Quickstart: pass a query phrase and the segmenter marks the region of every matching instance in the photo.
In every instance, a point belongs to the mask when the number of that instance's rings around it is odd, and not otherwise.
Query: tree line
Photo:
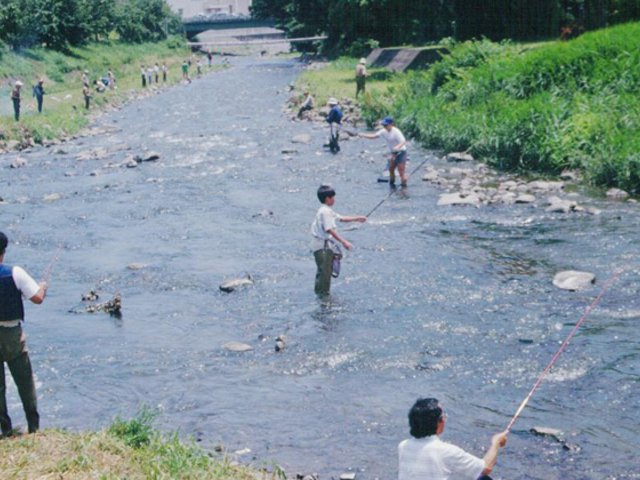
[[[327,47],[340,52],[353,45],[371,45],[373,40],[383,46],[421,44],[438,41],[445,37],[450,37],[460,40],[485,37],[492,40],[508,39],[522,41],[576,36],[582,32],[628,21],[640,19],[640,0],[389,0],[254,0],[251,8],[254,16],[263,19],[272,19],[292,36],[311,36],[325,34],[329,36]]]
[[[181,19],[171,11],[165,0],[1,0],[0,5],[0,41],[14,49],[39,45],[58,50],[64,50],[71,46],[81,45],[91,41],[106,39],[115,32],[121,41],[134,43],[163,40],[170,33],[181,32]]]

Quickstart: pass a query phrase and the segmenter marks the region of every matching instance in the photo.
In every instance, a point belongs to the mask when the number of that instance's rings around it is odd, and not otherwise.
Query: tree
[[[116,8],[115,0],[80,0],[79,11],[79,19],[84,25],[85,34],[87,38],[91,38],[96,41],[107,37],[114,28],[115,24],[115,12]]]
[[[118,4],[116,8],[115,19],[116,17],[116,30],[122,40],[126,42],[140,43],[146,41],[157,41],[166,39],[168,32],[174,32],[181,23],[179,17],[174,13],[171,10],[164,0],[130,0]]]

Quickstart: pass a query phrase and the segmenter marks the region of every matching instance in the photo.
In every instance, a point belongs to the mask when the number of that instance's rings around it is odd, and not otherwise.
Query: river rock
[[[312,136],[308,134],[298,134],[291,139],[292,143],[297,143],[310,144],[312,141]]]
[[[437,180],[438,180],[439,176],[440,176],[438,172],[434,170],[429,170],[431,171],[427,171],[422,177],[422,180],[425,181],[433,182]]]
[[[344,473],[340,475],[340,480],[355,480],[357,475],[355,472],[350,472],[348,473]]]
[[[96,149],[91,149],[80,153],[75,157],[77,161],[90,160],[95,160],[107,158],[110,155],[106,148],[94,148]]]
[[[529,183],[528,185],[531,190],[542,191],[542,192],[549,191],[559,190],[563,189],[565,185],[564,182],[558,181],[534,181]]]
[[[472,175],[474,170],[470,169],[469,169],[454,167],[449,170],[449,174],[456,176],[465,176]]]
[[[28,162],[25,158],[21,157],[17,157],[11,162],[10,166],[11,168],[16,169],[28,166]]]
[[[510,191],[506,191],[508,192],[501,193],[495,197],[493,201],[497,203],[501,203],[507,205],[512,205],[516,203],[517,196],[516,193]]]
[[[585,213],[592,215],[600,215],[602,211],[594,207],[586,207],[585,209]]]
[[[113,145],[112,145],[107,148],[108,152],[113,153],[130,150],[131,146],[126,143],[121,143]]]
[[[452,193],[448,194],[441,194],[437,204],[439,206],[462,205],[468,205],[477,206],[480,204],[480,200],[477,195],[473,194],[464,195],[460,193]]]
[[[458,162],[473,162],[474,160],[473,156],[469,154],[462,152],[457,152],[453,153],[449,153],[446,157],[447,161]]]
[[[267,217],[274,215],[272,214],[274,213],[270,210],[266,209],[254,215],[253,214],[252,218]]]
[[[6,143],[6,149],[9,151],[18,150],[20,146],[20,142],[16,140],[8,140]]]
[[[545,427],[534,427],[530,429],[531,433],[535,435],[549,437],[559,442],[564,442],[564,435],[561,430]]]
[[[569,213],[577,207],[577,203],[575,201],[565,200],[560,199],[557,197],[552,197],[553,201],[549,200],[550,205],[545,210],[546,212],[553,213]]]
[[[229,351],[236,352],[240,352],[240,353],[249,351],[253,350],[253,347],[245,343],[232,341],[233,342],[224,343],[223,348]]]
[[[285,346],[285,337],[284,335],[280,335],[276,338],[275,345],[275,351],[278,352],[284,350]]]
[[[160,159],[161,158],[161,154],[157,152],[153,151],[151,151],[146,153],[133,157],[135,161],[139,162],[147,162],[156,161]]]
[[[520,204],[526,204],[533,203],[536,201],[536,197],[534,195],[528,194],[521,194],[516,198],[515,203]]]
[[[579,290],[590,286],[590,285],[595,283],[596,278],[594,274],[588,272],[574,271],[570,270],[557,273],[553,280],[553,285],[561,289],[572,291]]]
[[[241,278],[235,279],[225,282],[219,286],[220,290],[224,292],[230,293],[237,290],[253,284],[253,279],[251,275],[248,274],[246,278]]]
[[[630,195],[625,191],[620,189],[614,188],[607,190],[606,195],[607,197],[612,199],[623,200],[627,199]]]
[[[284,154],[293,154],[298,153],[298,150],[294,149],[284,148],[286,149],[282,149],[281,153]]]
[[[60,194],[56,193],[52,194],[50,194],[43,197],[43,200],[47,202],[52,202],[60,200],[62,198]]]
[[[563,180],[575,181],[579,178],[578,174],[576,172],[564,170],[560,175],[560,179]]]
[[[130,264],[127,266],[127,269],[132,270],[139,270],[147,267],[147,265],[143,263],[139,263],[135,262]]]

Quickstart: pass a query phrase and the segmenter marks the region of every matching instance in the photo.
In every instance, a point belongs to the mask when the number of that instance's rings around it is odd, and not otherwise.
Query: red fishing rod
[[[508,432],[509,432],[535,392],[541,384],[549,371],[557,360],[568,344],[570,340],[578,330],[591,311],[599,301],[602,296],[615,281],[620,274],[622,270],[618,270],[605,284],[599,294],[587,308],[578,322],[555,354],[550,362],[542,373],[540,377],[524,400],[511,420],[506,430]]]

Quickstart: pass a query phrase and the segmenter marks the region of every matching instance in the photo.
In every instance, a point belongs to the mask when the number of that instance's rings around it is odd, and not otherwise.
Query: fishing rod
[[[394,189],[392,189],[389,194],[372,209],[366,216],[367,219],[397,191]],[[409,175],[409,176],[413,176],[429,159],[430,158],[426,158],[423,162],[414,169]]]
[[[605,284],[598,295],[588,307],[574,328],[564,341],[547,366],[536,383],[522,403],[511,420],[506,430],[508,432],[509,432],[520,415],[537,389],[541,384],[545,377],[561,354],[566,347],[569,341],[578,330],[588,315],[595,306],[606,291],[615,281],[622,271],[620,268]]]
[[[50,279],[53,268],[57,262],[59,258],[62,249],[66,240],[66,237],[59,245],[52,259],[47,267],[43,276],[42,282],[48,283],[49,279]]]

